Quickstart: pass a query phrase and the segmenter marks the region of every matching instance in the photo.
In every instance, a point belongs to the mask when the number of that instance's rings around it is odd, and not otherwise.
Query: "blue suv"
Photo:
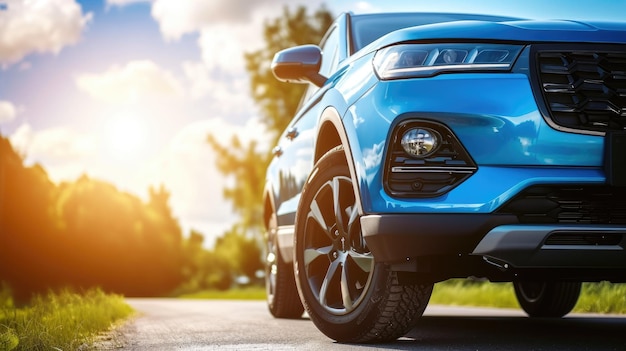
[[[424,312],[435,283],[452,278],[478,277],[496,282],[512,282],[520,305],[532,317],[562,317],[574,308],[584,281],[626,282],[626,24],[565,21],[535,21],[493,16],[434,13],[389,13],[356,15],[348,13],[337,18],[320,45],[305,45],[277,52],[271,65],[275,76],[282,81],[309,84],[299,110],[282,135],[267,172],[264,198],[267,252],[267,286],[269,311],[278,318],[299,318],[305,309],[313,322],[328,337],[343,342],[377,342],[393,340],[408,332]]]

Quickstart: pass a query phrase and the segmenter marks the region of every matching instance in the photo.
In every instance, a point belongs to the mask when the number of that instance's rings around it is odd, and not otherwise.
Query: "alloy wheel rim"
[[[351,179],[345,176],[336,176],[322,185],[313,198],[306,219],[303,262],[307,281],[311,291],[321,306],[327,311],[336,315],[345,315],[356,309],[363,300],[370,285],[374,271],[374,259],[365,242],[361,233],[360,222]]]
[[[270,303],[273,303],[275,293],[276,289],[277,273],[278,269],[277,254],[275,240],[275,235],[276,231],[275,224],[275,218],[271,218],[268,231],[266,262],[266,273],[265,271],[266,279],[266,288],[267,298]]]

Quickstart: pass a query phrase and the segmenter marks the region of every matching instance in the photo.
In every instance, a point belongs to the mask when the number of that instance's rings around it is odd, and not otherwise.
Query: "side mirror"
[[[315,45],[303,45],[286,49],[276,53],[272,61],[271,68],[274,75],[278,80],[294,83],[306,83],[310,82],[319,87],[323,86],[327,79],[318,73],[321,65],[322,55],[321,49]]]

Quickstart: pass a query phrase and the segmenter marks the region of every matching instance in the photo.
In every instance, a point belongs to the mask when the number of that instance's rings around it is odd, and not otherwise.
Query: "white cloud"
[[[83,30],[92,17],[91,13],[83,14],[80,5],[73,0],[48,0],[44,1],[26,0],[5,0],[6,9],[0,12],[0,63],[5,64],[16,63],[29,54],[34,52],[43,53],[51,52],[56,54],[65,46],[73,44],[78,41]]]
[[[256,119],[251,119],[246,126],[236,126],[229,123],[220,118],[214,118],[194,122],[189,124],[180,130],[172,139],[163,155],[146,171],[151,179],[152,184],[164,184],[171,193],[170,204],[175,216],[180,219],[185,233],[194,228],[207,236],[207,244],[211,245],[214,238],[221,235],[233,225],[237,220],[230,203],[223,199],[222,192],[228,181],[223,175],[216,170],[216,156],[207,141],[207,136],[212,133],[222,145],[228,145],[233,135],[239,136],[241,140],[258,140],[263,147],[270,142],[265,140],[267,133],[263,133],[263,128]]]
[[[213,116],[228,116],[229,120],[236,120],[242,122],[248,119],[251,115],[255,115],[258,110],[253,101],[250,95],[250,90],[249,79],[244,72],[227,71],[219,67],[209,67],[204,62],[198,61],[183,62],[182,67],[185,74],[189,93],[191,98],[209,105]]]
[[[231,25],[219,24],[203,29],[198,40],[198,44],[202,53],[202,59],[208,67],[217,67],[228,72],[242,72],[245,66],[244,59],[244,51],[251,51],[248,41],[255,36],[250,34],[248,28]]]
[[[255,1],[245,0],[212,0],[208,1],[186,0],[155,0],[152,9],[152,15],[159,24],[163,36],[167,39],[177,39],[185,34],[199,31],[205,27],[219,23],[245,23],[249,22],[252,15],[255,10],[264,5],[271,4],[280,4],[286,2],[283,0],[259,0]]]
[[[199,98],[209,96],[222,104],[226,102],[230,102],[229,107],[234,107],[241,106],[242,102],[250,100],[249,91],[249,82],[247,76],[242,72],[238,72],[234,70],[229,72],[219,67],[212,67],[203,62],[195,62],[189,61],[183,63],[182,67],[185,74],[190,83],[190,93],[193,98]]]
[[[16,108],[12,103],[8,101],[4,101],[0,100],[0,124],[6,122],[12,121],[15,118],[17,114],[17,110]]]
[[[22,124],[12,135],[10,139],[15,148],[26,155],[28,160],[55,159],[70,159],[93,155],[96,148],[96,143],[93,136],[77,132],[70,129],[61,127],[49,129],[41,131],[34,131],[29,124]]]
[[[43,165],[52,181],[57,182],[77,179],[81,174],[88,173],[89,162],[94,160],[97,148],[96,138],[92,135],[77,132],[68,128],[55,128],[46,130],[36,131],[28,124],[22,124],[9,138],[10,142],[19,153],[25,155],[25,165],[39,163]]]
[[[75,80],[78,87],[95,98],[108,102],[120,103],[127,102],[132,102],[146,98],[179,97],[183,95],[183,88],[179,81],[169,72],[161,68],[153,62],[148,60],[132,61],[123,66],[113,66],[103,73],[97,74],[88,73],[79,75]]]

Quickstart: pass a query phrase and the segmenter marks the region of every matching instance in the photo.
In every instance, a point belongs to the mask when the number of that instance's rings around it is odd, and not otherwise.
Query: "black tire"
[[[265,275],[267,302],[268,308],[271,314],[277,318],[286,318],[291,319],[300,318],[304,312],[304,308],[300,300],[297,290],[294,275],[293,265],[285,262],[278,251],[277,240],[277,223],[276,216],[273,212],[268,223],[268,237],[266,243],[267,250],[265,270]]]
[[[381,263],[376,263],[361,234],[360,217],[350,174],[342,146],[330,151],[319,160],[304,188],[295,224],[295,258],[296,280],[301,298],[310,317],[319,330],[329,337],[340,342],[357,342],[361,343],[390,341],[402,336],[412,328],[424,312],[433,288],[433,284],[400,284],[397,274]]]
[[[549,282],[515,281],[514,286],[515,294],[520,305],[525,312],[531,317],[560,318],[567,314],[573,309],[577,302],[581,291],[581,282]]]

